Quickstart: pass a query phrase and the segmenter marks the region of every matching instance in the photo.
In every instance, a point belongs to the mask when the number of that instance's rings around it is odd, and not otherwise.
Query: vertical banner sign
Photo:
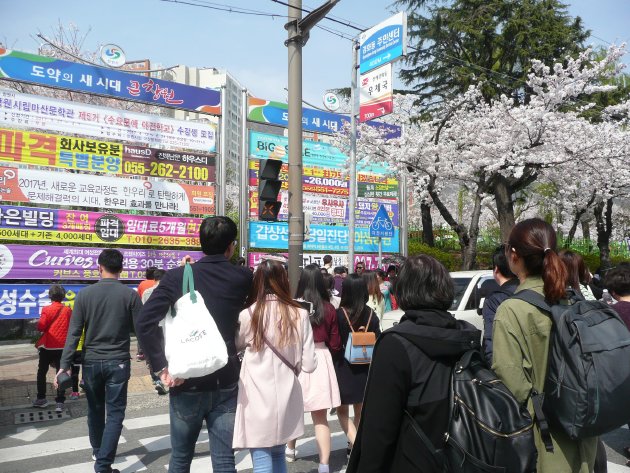
[[[360,73],[363,74],[370,70],[393,61],[406,54],[407,17],[405,12],[401,12],[360,34],[359,38],[360,52],[359,60],[360,64]]]
[[[360,76],[360,123],[384,116],[393,112],[392,64],[389,63]]]
[[[216,115],[220,115],[220,92],[212,89],[196,87],[183,84],[90,65],[71,62],[53,58],[0,48],[0,78],[26,82],[40,85],[134,101],[165,107],[169,107]]]

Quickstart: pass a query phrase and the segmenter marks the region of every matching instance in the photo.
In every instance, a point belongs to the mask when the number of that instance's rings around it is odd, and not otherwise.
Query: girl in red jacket
[[[35,345],[39,352],[39,361],[37,377],[37,398],[33,403],[33,407],[48,407],[46,396],[46,378],[49,367],[53,366],[56,374],[60,367],[60,360],[66,339],[72,310],[61,303],[65,297],[66,291],[62,286],[53,283],[49,290],[49,296],[52,302],[49,306],[43,308],[37,327],[43,334]],[[56,412],[64,412],[65,391],[58,388],[55,400],[56,404]]]

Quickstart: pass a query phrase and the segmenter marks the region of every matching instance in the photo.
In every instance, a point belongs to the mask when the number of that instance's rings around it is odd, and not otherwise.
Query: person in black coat
[[[343,281],[340,307],[337,311],[337,317],[342,346],[340,351],[334,355],[333,362],[339,386],[341,405],[337,408],[337,412],[340,424],[348,438],[350,448],[354,443],[357,429],[360,423],[361,417],[363,397],[370,367],[370,364],[350,364],[344,357],[349,335],[352,330],[374,332],[377,337],[380,333],[379,320],[375,312],[366,304],[369,298],[367,284],[364,278],[355,273],[348,276]],[[354,417],[353,422],[349,421],[349,405],[353,406]]]
[[[444,266],[429,255],[421,255],[407,259],[400,271],[395,291],[399,306],[405,313],[398,325],[384,332],[378,340],[374,352],[364,399],[362,418],[347,469],[347,473],[392,473],[416,471],[430,472],[428,460],[415,436],[405,434],[404,410],[410,413],[436,448],[441,448],[447,427],[450,408],[449,391],[451,372],[455,362],[469,349],[480,346],[481,332],[469,323],[457,320],[446,310],[452,305],[454,290],[452,279]]]

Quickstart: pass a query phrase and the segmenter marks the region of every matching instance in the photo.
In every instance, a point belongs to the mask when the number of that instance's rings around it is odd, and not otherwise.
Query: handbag
[[[165,353],[168,363],[169,374],[174,378],[186,379],[205,376],[211,374],[225,366],[228,361],[228,354],[226,345],[213,317],[209,311],[200,293],[195,290],[192,267],[188,262],[184,268],[182,290],[183,294],[167,314],[163,322]]]
[[[355,331],[344,307],[342,310],[345,316],[351,331],[348,335],[344,355],[345,359],[351,364],[370,364],[372,360],[372,356],[376,340],[376,336],[375,332],[367,332],[374,311],[370,309],[370,315],[367,323],[365,327],[359,327],[358,331]]]

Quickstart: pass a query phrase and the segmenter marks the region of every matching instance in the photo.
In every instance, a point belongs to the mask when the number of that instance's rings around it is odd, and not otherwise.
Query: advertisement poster
[[[363,262],[367,270],[373,270],[378,269],[378,254],[355,254],[354,260],[355,262],[354,267],[359,262]],[[317,264],[322,267],[324,266],[323,259],[326,253],[303,253],[303,265],[305,266],[309,264]],[[348,254],[329,254],[332,258],[332,263],[333,267],[342,266],[348,268]],[[250,252],[248,255],[248,266],[255,268],[259,265],[263,258],[267,254],[260,252]],[[387,270],[388,264],[381,265],[383,270]],[[284,256],[288,258],[288,253],[280,253]],[[384,258],[389,255],[383,255]]]
[[[273,222],[251,221],[249,225],[249,239],[251,248],[284,249],[288,249],[288,224],[284,222]],[[304,251],[326,251],[333,248],[337,251],[348,251],[348,228],[344,226],[311,225],[310,229],[311,239],[304,242]],[[378,238],[369,237],[369,227],[356,227],[355,232],[355,251],[369,253],[378,252]],[[393,238],[382,238],[382,251],[388,253],[399,253],[399,245],[398,228],[395,229]]]
[[[130,146],[117,143],[43,133],[0,128],[0,161],[46,166],[66,169],[122,175],[131,175],[178,179],[202,182],[215,181],[215,156],[194,152],[187,153],[136,146]]]
[[[66,205],[113,209],[154,211],[187,214],[215,214],[214,187],[208,186],[198,186],[161,181],[149,181],[62,172],[56,172],[0,167],[0,200],[7,202],[28,202],[38,204]]]
[[[47,280],[51,281],[82,280],[96,281],[100,279],[97,261],[103,248],[26,245],[11,245],[0,245],[0,279]],[[132,249],[120,249],[124,256],[123,265],[123,270],[120,276],[120,280],[144,280],[146,268],[153,266],[167,270],[177,267],[184,256],[189,255],[197,260],[204,256],[200,251],[180,250]]]
[[[0,126],[20,129],[29,128],[48,132],[53,131],[64,134],[71,133],[93,137],[103,141],[128,141],[166,149],[188,149],[206,152],[216,152],[216,125],[212,123],[205,123],[179,120],[153,115],[37,96],[6,90],[0,90]]]
[[[303,211],[311,214],[311,222],[318,224],[342,224],[347,225],[349,220],[348,200],[344,198],[314,194],[303,193]],[[399,227],[399,217],[398,204],[392,201],[388,202],[358,198],[355,212],[356,226],[369,226],[374,218],[380,205],[385,206],[394,225]],[[258,219],[258,199],[256,190],[249,190],[250,218]],[[284,221],[288,220],[288,192],[282,190],[280,194],[282,205],[277,219]]]
[[[190,247],[199,247],[199,230],[202,220],[198,218],[178,217],[149,216],[103,213],[73,210],[37,208],[0,205],[0,240],[18,240],[47,243],[53,242],[70,243],[102,243],[140,245],[156,245]]]
[[[216,90],[191,86],[185,84],[138,75],[113,69],[66,61],[59,59],[0,48],[0,77],[7,79],[33,83],[50,87],[59,88],[129,100],[155,105],[220,115],[220,92]]]

